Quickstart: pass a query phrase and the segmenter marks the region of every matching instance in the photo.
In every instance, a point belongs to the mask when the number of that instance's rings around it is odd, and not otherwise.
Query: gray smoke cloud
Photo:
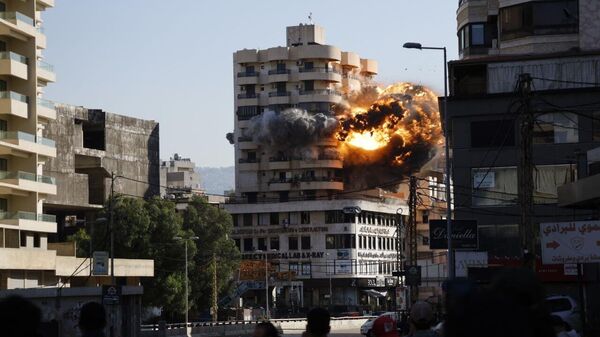
[[[253,141],[275,149],[299,149],[313,144],[317,141],[322,138],[332,137],[338,126],[338,122],[336,118],[320,113],[312,114],[305,110],[296,108],[289,108],[278,114],[272,111],[267,111],[262,114],[251,119],[249,128],[244,132],[244,136],[252,137]]]

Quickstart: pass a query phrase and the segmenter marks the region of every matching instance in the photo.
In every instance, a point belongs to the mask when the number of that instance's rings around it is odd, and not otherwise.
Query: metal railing
[[[299,71],[301,73],[312,73],[316,72],[321,73],[331,73],[340,74],[342,73],[338,70],[334,68],[326,67],[314,67],[312,68],[300,68]]]
[[[269,92],[269,97],[286,97],[291,95],[291,92],[287,91],[283,92]]]
[[[19,93],[12,91],[0,91],[0,99],[10,99],[19,101],[24,103],[28,103],[28,97]]]
[[[32,212],[20,211],[14,212],[0,212],[0,220],[30,220],[35,221],[52,222],[56,222],[56,216],[48,214],[40,214]]]
[[[13,23],[16,24],[18,20],[19,21],[31,26],[34,26],[34,20],[31,18],[19,12],[0,12],[0,18]]]
[[[241,158],[237,161],[241,164],[246,163],[258,163],[258,160],[257,159]]]
[[[55,109],[55,103],[52,101],[42,98],[38,98],[37,100],[37,104],[41,106],[46,107],[51,109]]]
[[[7,59],[16,61],[24,64],[28,64],[28,60],[27,57],[24,56],[13,52],[9,52],[3,51],[5,52],[0,52],[0,59]]]
[[[39,175],[33,173],[21,171],[0,171],[0,180],[9,179],[21,179],[39,182],[49,184],[55,185],[56,183],[54,177]]]
[[[237,77],[255,77],[259,76],[259,72],[238,72],[237,75]]]
[[[275,70],[270,70],[268,71],[268,75],[288,74],[292,73],[290,69],[273,69]]]
[[[56,144],[54,140],[42,137],[37,137],[36,140],[37,143],[40,144],[51,147],[56,147]]]
[[[301,90],[299,94],[302,95],[332,95],[341,96],[342,94],[338,91],[330,89],[317,89],[315,90]]]
[[[258,93],[241,93],[237,95],[238,100],[239,99],[246,99],[257,98],[261,95]]]
[[[38,60],[37,62],[37,66],[40,68],[45,70],[49,72],[54,72],[54,66],[44,61]]]

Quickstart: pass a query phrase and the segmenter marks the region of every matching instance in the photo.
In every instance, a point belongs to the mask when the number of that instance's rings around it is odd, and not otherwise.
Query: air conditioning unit
[[[297,61],[296,64],[298,66],[302,66],[303,65],[303,61]]]

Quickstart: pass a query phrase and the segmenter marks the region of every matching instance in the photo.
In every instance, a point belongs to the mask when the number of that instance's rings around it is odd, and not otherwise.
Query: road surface
[[[332,331],[329,335],[330,336],[359,337],[363,336],[360,333],[359,327],[354,329],[348,329]],[[284,336],[282,337],[301,337],[301,331],[284,331]]]

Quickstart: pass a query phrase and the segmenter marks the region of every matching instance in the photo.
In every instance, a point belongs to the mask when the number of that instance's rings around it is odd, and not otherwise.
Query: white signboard
[[[482,170],[478,171],[473,172],[473,187],[476,188],[483,188],[481,189],[494,188],[495,186],[495,172],[494,172],[490,170]]]
[[[339,260],[335,261],[335,273],[338,274],[351,274],[352,272],[352,261],[348,260]]]
[[[572,222],[544,223],[540,224],[540,234],[542,253],[542,264],[588,263],[600,262],[600,221],[577,221]]]
[[[477,252],[459,251],[455,251],[455,277],[468,277],[468,267],[488,267],[488,252]]]
[[[108,271],[109,261],[109,256],[108,252],[104,251],[94,251],[93,254],[93,267],[92,274],[95,275],[105,275],[103,276],[109,275],[109,269]]]

